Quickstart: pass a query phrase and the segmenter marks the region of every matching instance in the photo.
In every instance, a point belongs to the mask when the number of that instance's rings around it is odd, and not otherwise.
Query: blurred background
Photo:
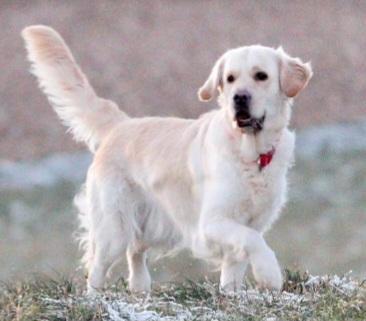
[[[309,86],[296,101],[291,126],[297,133],[296,165],[290,173],[289,202],[281,217],[267,236],[268,241],[277,254],[282,266],[307,270],[314,274],[353,272],[361,277],[366,277],[366,108],[366,1],[360,1],[142,1],[12,1],[0,0],[0,276],[0,280],[24,277],[35,272],[76,274],[80,254],[72,237],[77,225],[72,199],[82,182],[91,158],[84,146],[75,144],[60,123],[31,75],[20,33],[25,26],[32,24],[46,24],[52,26],[62,34],[99,95],[115,100],[123,110],[134,116],[153,115],[173,115],[192,118],[215,107],[215,103],[205,104],[198,102],[196,92],[207,76],[215,60],[228,48],[258,43],[275,47],[281,45],[292,55],[313,61],[314,76]],[[154,278],[162,280],[201,277],[208,274],[203,264],[184,253],[178,257],[153,264]]]

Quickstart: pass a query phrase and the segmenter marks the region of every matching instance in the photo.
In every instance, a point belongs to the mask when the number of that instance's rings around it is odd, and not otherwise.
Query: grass
[[[26,281],[3,284],[0,288],[0,321],[28,321],[43,320],[58,321],[137,320],[243,320],[254,321],[265,320],[269,321],[282,320],[300,321],[304,320],[323,321],[335,320],[344,321],[366,320],[366,282],[361,282],[353,279],[348,275],[342,277],[332,276],[315,277],[305,273],[296,272],[286,270],[285,279],[281,293],[274,293],[267,291],[259,292],[248,281],[244,290],[236,294],[226,295],[219,292],[218,285],[210,281],[195,282],[189,281],[177,284],[168,284],[156,286],[151,294],[147,296],[139,296],[131,294],[127,289],[126,282],[122,279],[106,289],[102,294],[96,297],[89,297],[85,294],[84,283],[79,279],[72,280],[65,278],[52,279],[38,276]]]

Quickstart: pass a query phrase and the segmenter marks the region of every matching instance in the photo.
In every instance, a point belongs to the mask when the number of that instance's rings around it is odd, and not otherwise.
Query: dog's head
[[[208,101],[219,94],[219,102],[225,109],[227,114],[235,127],[241,128],[248,132],[258,132],[269,122],[282,113],[288,101],[299,94],[306,86],[312,75],[311,63],[304,63],[298,58],[294,58],[285,53],[281,47],[276,50],[271,48],[256,45],[229,50],[217,60],[207,80],[199,90],[198,94],[201,101]]]

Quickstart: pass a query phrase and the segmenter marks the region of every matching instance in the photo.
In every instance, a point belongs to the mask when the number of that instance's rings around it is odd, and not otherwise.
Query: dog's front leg
[[[240,290],[242,286],[244,276],[248,263],[247,258],[242,261],[234,261],[228,257],[222,261],[221,267],[220,284],[220,288],[225,292],[235,292]]]
[[[221,193],[220,197],[209,197],[210,201],[203,204],[200,220],[200,234],[208,244],[212,242],[218,243],[222,248],[228,252],[225,256],[230,255],[233,262],[242,263],[242,271],[247,258],[252,267],[254,277],[260,287],[280,290],[282,285],[282,277],[280,268],[274,252],[269,248],[261,234],[257,231],[251,228],[241,224],[226,216],[230,207],[226,206],[222,203],[218,205],[218,201],[223,198]],[[241,272],[239,268],[223,262],[222,278],[222,285],[224,286],[232,280],[227,275],[231,273],[235,270]]]
[[[225,248],[230,248],[235,255],[234,260],[241,262],[243,266],[247,257],[252,267],[253,274],[259,287],[280,290],[282,285],[282,277],[280,268],[274,252],[269,248],[261,234],[250,228],[237,223],[230,219],[222,217],[221,219],[217,219],[213,222],[206,222],[201,228],[204,238],[208,241],[212,241],[221,244]],[[223,264],[223,268],[222,285],[225,286],[228,281],[227,273],[238,269],[233,266]]]

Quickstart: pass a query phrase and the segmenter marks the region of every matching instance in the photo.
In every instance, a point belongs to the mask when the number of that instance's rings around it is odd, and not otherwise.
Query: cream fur
[[[146,262],[147,250],[151,248],[170,249],[184,247],[189,248],[195,256],[216,262],[221,268],[221,287],[229,291],[239,289],[247,264],[251,265],[256,280],[261,287],[280,289],[282,282],[281,271],[275,255],[263,238],[263,234],[277,217],[286,199],[286,174],[293,160],[294,134],[287,129],[291,111],[292,98],[305,87],[312,74],[310,65],[289,56],[282,51],[260,46],[242,47],[228,51],[219,59],[206,82],[199,92],[200,99],[206,101],[218,94],[221,108],[207,113],[196,119],[162,118],[156,117],[130,118],[112,102],[97,97],[60,36],[51,28],[43,26],[30,26],[23,31],[34,74],[38,77],[40,85],[58,114],[78,140],[83,140],[96,155],[88,172],[85,188],[76,199],[85,233],[82,238],[86,253],[85,262],[89,272],[88,287],[90,291],[103,287],[106,275],[111,266],[126,253],[130,271],[129,284],[131,289],[137,291],[150,291],[151,281]],[[266,116],[263,130],[254,136],[236,127],[233,121],[233,95],[243,88],[253,94],[252,114],[256,117]],[[260,172],[257,162],[260,153],[267,153],[273,146],[276,150],[272,162]],[[260,83],[252,78],[257,70],[266,71],[270,79]],[[229,74],[235,75],[235,81],[229,84],[226,79]]]

